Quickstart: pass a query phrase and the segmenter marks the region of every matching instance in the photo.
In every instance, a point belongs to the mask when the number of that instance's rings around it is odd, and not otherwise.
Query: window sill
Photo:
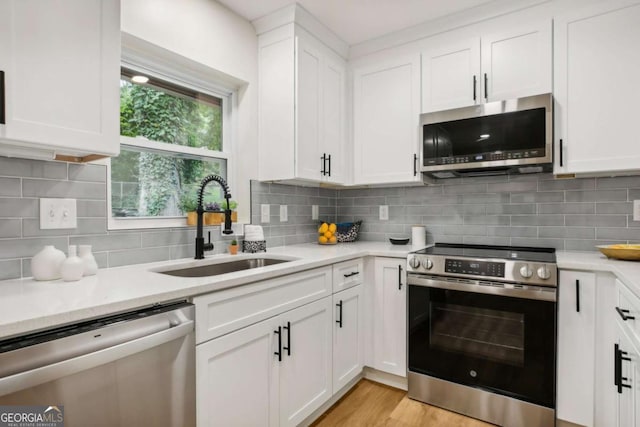
[[[142,218],[128,217],[124,218],[112,217],[108,217],[108,231],[125,230],[132,230],[155,229],[171,228],[190,229],[196,230],[196,226],[187,225],[186,221],[186,217],[156,218]],[[224,236],[242,236],[244,228],[245,222],[232,223],[233,234]],[[221,227],[218,225],[205,225],[204,228]]]

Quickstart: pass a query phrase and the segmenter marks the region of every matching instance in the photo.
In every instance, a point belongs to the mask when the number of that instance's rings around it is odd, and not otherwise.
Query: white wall
[[[257,37],[251,23],[213,0],[122,0],[121,29],[126,33],[205,65],[234,79],[238,95],[235,118],[234,135],[235,168],[231,172],[234,176],[230,179],[232,197],[239,202],[240,221],[250,221],[250,179],[256,179],[258,166],[257,149],[257,84],[258,80],[257,49]]]

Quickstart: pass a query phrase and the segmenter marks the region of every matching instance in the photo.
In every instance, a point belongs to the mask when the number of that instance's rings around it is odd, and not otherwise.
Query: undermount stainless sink
[[[168,275],[182,277],[201,277],[212,276],[239,271],[269,266],[291,261],[294,259],[262,258],[249,258],[244,259],[217,263],[213,264],[183,268],[157,272]]]

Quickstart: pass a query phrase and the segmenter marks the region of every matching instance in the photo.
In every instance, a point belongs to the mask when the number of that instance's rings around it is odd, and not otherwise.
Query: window
[[[210,174],[220,175],[226,179],[229,157],[229,145],[225,127],[228,117],[230,94],[221,93],[173,78],[123,67],[121,71],[120,92],[120,117],[121,151],[119,156],[111,159],[110,168],[109,208],[111,213],[109,228],[145,228],[169,226],[185,226],[185,213],[192,210],[201,179]],[[208,186],[205,195],[205,202],[219,202],[223,200],[221,189],[216,186]]]

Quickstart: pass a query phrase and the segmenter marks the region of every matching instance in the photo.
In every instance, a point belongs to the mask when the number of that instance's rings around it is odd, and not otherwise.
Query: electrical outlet
[[[42,198],[40,200],[40,229],[70,229],[77,228],[77,218],[76,199]]]
[[[312,220],[318,220],[319,218],[319,205],[312,205]]]
[[[270,221],[270,205],[268,204],[262,204],[261,207],[261,222],[264,223],[269,223]]]
[[[288,212],[287,205],[280,205],[280,222],[287,222],[288,220]]]
[[[379,219],[382,220],[388,220],[389,218],[389,209],[388,205],[380,205],[379,210]]]
[[[640,200],[634,200],[633,203],[633,221],[640,221]]]

